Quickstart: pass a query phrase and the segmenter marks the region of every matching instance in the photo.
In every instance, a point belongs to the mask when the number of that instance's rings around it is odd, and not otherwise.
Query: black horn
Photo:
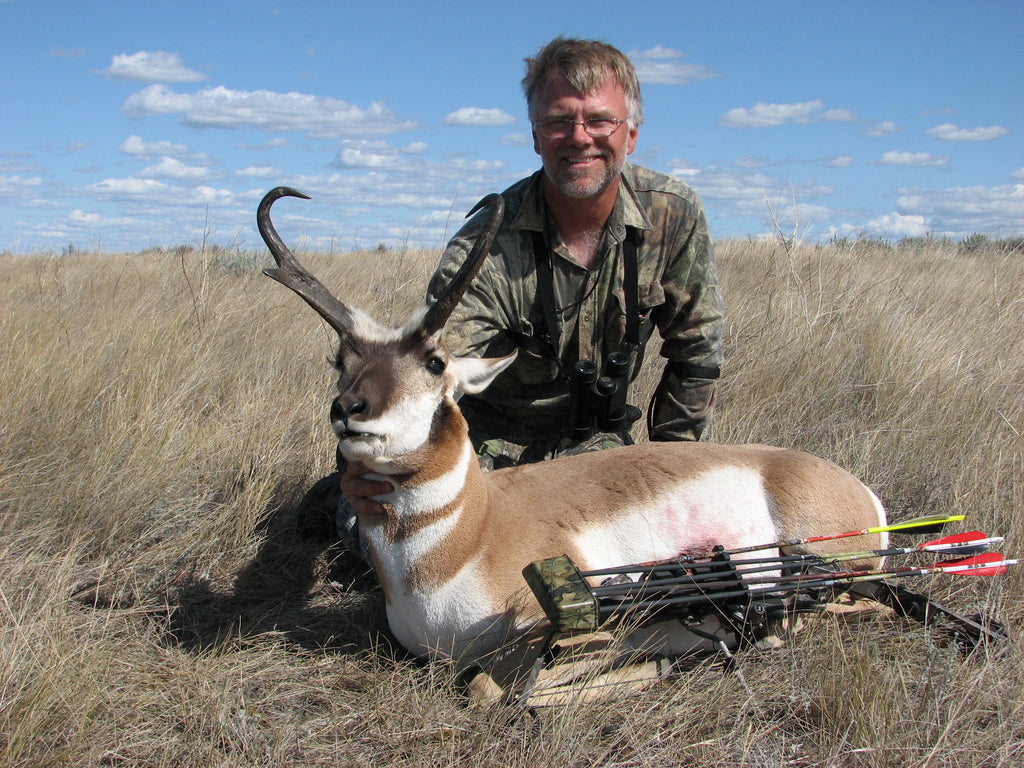
[[[294,291],[317,312],[344,338],[349,336],[352,319],[351,311],[298,262],[275,230],[270,218],[270,208],[276,200],[286,196],[310,199],[308,195],[291,187],[279,186],[269,191],[260,202],[257,213],[257,226],[278,267],[265,269],[264,273]]]
[[[488,206],[492,209],[488,222],[465,261],[444,291],[423,317],[420,328],[425,336],[430,336],[443,327],[463,296],[470,283],[479,271],[487,255],[496,236],[504,215],[504,200],[500,194],[494,193],[483,198],[470,212],[467,217]]]

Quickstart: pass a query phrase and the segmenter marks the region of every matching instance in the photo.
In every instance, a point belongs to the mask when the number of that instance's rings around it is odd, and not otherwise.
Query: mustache
[[[593,159],[606,158],[610,156],[608,152],[602,151],[574,152],[568,151],[558,153],[558,159],[562,160]]]

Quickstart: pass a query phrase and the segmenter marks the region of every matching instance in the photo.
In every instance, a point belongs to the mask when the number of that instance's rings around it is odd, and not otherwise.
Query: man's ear
[[[507,356],[498,358],[481,358],[463,357],[453,358],[449,361],[448,370],[454,378],[456,390],[464,393],[475,394],[487,388],[499,374],[507,368],[516,359],[517,351]]]

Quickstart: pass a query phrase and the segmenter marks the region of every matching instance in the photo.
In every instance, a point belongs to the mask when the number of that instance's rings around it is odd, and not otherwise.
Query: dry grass
[[[296,529],[304,489],[331,468],[333,446],[326,422],[333,337],[295,296],[258,274],[258,256],[177,251],[127,255],[0,257],[0,339],[0,747],[7,766],[658,766],[1011,766],[1024,760],[1024,653],[1018,645],[963,660],[922,627],[876,622],[855,628],[826,623],[781,652],[742,654],[739,677],[708,663],[641,697],[525,714],[464,706],[447,670],[418,666],[389,644],[379,590],[346,556]],[[751,242],[725,242],[718,253],[729,314],[728,359],[713,438],[724,442],[759,441],[808,449],[849,467],[876,489],[896,518],[935,512],[968,514],[968,524],[1007,536],[1007,554],[1019,553],[1024,529],[1024,257],[980,249],[965,255],[937,246],[908,253],[874,244],[791,249]],[[418,302],[437,253],[370,253],[334,257],[299,255],[330,285],[343,286],[346,300],[399,322]],[[1021,569],[996,580],[962,579],[911,584],[958,608],[997,615],[1018,639],[1024,622]]]

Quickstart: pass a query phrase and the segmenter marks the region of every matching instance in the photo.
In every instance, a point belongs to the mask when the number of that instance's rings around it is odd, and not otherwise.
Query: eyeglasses
[[[556,118],[538,121],[534,123],[541,135],[546,138],[566,138],[572,134],[576,125],[582,125],[586,134],[593,138],[608,138],[616,131],[621,124],[628,122],[628,120],[605,117],[601,118],[593,118],[582,121],[577,121]]]

